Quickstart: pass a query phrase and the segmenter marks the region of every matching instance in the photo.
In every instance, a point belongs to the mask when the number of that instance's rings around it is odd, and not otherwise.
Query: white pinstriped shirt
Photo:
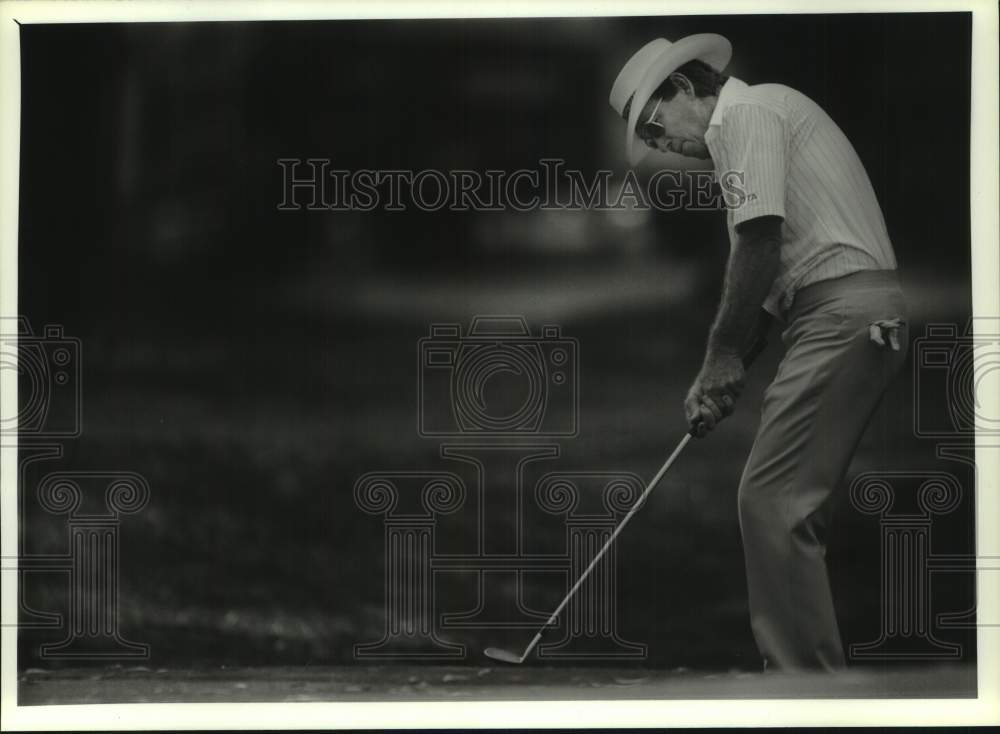
[[[733,170],[742,175],[742,189],[747,193],[744,202],[729,201],[727,221],[731,243],[736,241],[735,227],[745,221],[768,214],[783,217],[779,272],[763,306],[777,316],[789,308],[796,291],[806,285],[863,270],[896,269],[896,260],[874,189],[851,143],[830,117],[808,97],[782,84],[750,85],[731,77],[721,89],[705,138],[718,178]]]

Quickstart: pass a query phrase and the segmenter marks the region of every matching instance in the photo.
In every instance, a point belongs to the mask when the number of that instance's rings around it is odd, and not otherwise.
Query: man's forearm
[[[745,232],[738,236],[729,258],[721,303],[710,333],[706,357],[723,354],[740,355],[757,323],[761,307],[770,290],[776,276],[779,264],[780,232]]]

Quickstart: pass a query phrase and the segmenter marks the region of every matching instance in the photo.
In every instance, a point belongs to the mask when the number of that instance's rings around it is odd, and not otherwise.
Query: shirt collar
[[[726,108],[731,104],[736,96],[742,91],[750,86],[736,77],[730,77],[725,83],[720,91],[714,110],[710,119],[709,126],[717,126],[721,125],[723,116]]]

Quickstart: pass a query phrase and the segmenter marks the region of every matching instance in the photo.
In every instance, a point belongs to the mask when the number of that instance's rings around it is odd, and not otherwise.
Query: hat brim
[[[635,131],[640,115],[653,93],[666,78],[680,66],[697,58],[721,72],[728,64],[732,54],[732,47],[729,41],[721,35],[707,33],[691,35],[677,41],[664,51],[645,72],[632,98],[626,130],[625,150],[630,166],[636,166],[651,150],[642,140]]]

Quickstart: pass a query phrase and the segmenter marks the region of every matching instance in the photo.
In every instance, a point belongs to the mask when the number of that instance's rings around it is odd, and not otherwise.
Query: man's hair
[[[723,86],[729,78],[701,60],[694,59],[678,67],[673,73],[678,73],[689,79],[696,97],[717,96]],[[678,88],[669,77],[659,85],[650,98],[651,100],[661,98],[665,101],[670,101],[676,95]],[[628,119],[632,100],[630,98],[623,111],[623,118]]]
[[[729,77],[719,72],[704,62],[697,59],[685,63],[673,72],[685,76],[691,83],[696,97],[717,96]],[[666,101],[672,100],[679,88],[668,77],[659,86],[654,93],[653,97],[661,97]]]

